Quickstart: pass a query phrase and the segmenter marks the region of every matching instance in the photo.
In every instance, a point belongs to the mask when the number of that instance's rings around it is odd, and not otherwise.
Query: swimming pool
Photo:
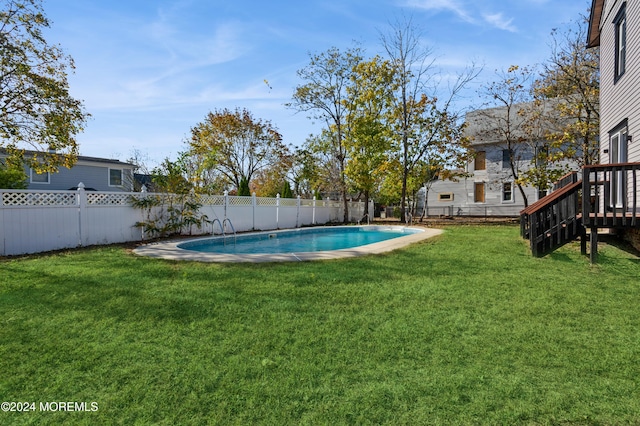
[[[347,249],[379,242],[416,233],[421,231],[415,228],[393,227],[361,227],[335,227],[309,228],[272,232],[265,232],[233,236],[206,238],[179,244],[178,247],[183,249],[201,252],[237,254],[268,253],[287,253],[310,252]]]
[[[350,257],[393,250],[441,233],[439,230],[398,226],[337,226],[304,228],[250,233],[203,238],[187,241],[177,241],[148,244],[134,249],[135,254],[176,260],[192,260],[212,262],[255,262],[278,261],[296,261]]]

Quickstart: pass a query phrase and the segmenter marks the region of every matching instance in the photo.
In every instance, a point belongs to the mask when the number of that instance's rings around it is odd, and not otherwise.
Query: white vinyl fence
[[[85,191],[80,183],[76,191],[0,190],[0,256],[7,256],[94,245],[139,241],[145,240],[142,229],[134,224],[145,220],[144,211],[131,206],[131,197],[162,196],[166,194]],[[201,207],[200,214],[206,215],[208,220],[200,230],[195,226],[182,233],[197,235],[221,233],[223,222],[226,226],[225,232],[230,232],[229,221],[236,232],[292,228],[343,221],[343,204],[339,201],[230,196],[226,195],[205,195],[200,198]],[[350,221],[357,222],[364,216],[364,202],[351,202],[349,206]]]

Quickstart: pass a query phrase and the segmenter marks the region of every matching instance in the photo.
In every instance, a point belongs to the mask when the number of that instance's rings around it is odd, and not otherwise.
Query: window
[[[625,119],[609,133],[610,142],[609,147],[609,163],[626,163],[628,160],[627,156],[628,128],[628,121]]]
[[[502,186],[502,201],[505,202],[512,202],[514,201],[513,192],[513,183],[511,182],[504,182]]]
[[[477,170],[486,170],[486,152],[484,151],[477,151],[476,154],[474,164],[474,169]]]
[[[626,67],[626,1],[622,6],[614,19],[615,35],[615,67],[614,82],[617,82],[621,78],[625,71]]]
[[[626,163],[628,160],[628,124],[626,118],[613,130],[609,134],[610,141],[609,146],[609,163]],[[612,172],[610,182],[611,180],[611,204],[617,207],[623,207],[626,197],[627,176],[626,171],[622,171]]]
[[[548,192],[546,189],[538,189],[538,200],[539,200],[547,196]]]
[[[30,181],[31,183],[42,184],[49,184],[50,182],[50,176],[49,172],[39,173],[38,173],[32,169],[31,168],[30,175]]]
[[[535,149],[535,161],[536,167],[543,167],[547,165],[549,156],[549,147],[545,145],[541,145],[543,146],[537,146]]]
[[[475,183],[474,194],[474,202],[479,203],[484,203],[485,201],[485,187],[484,183],[480,182],[479,183]]]
[[[109,186],[122,186],[122,169],[109,169]]]
[[[509,149],[505,149],[503,150],[502,151],[502,168],[505,169],[509,169],[511,166],[511,158],[510,151]]]
[[[438,196],[438,201],[453,201],[454,198],[453,193],[439,193]]]

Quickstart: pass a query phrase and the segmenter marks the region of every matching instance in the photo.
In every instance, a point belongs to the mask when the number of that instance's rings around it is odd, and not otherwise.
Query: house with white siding
[[[628,216],[633,216],[634,222],[624,226],[617,227],[617,232],[634,242],[640,249],[640,234],[635,222],[639,194],[636,179],[636,170],[638,166],[632,163],[640,162],[640,86],[640,4],[635,1],[611,0],[592,0],[587,42],[589,47],[600,48],[600,165],[613,164],[626,165],[613,170],[607,175],[608,187],[608,198],[600,202],[603,210],[621,210]]]
[[[129,192],[133,190],[133,182],[135,165],[111,159],[83,156],[78,156],[75,164],[72,168],[60,167],[56,173],[38,173],[26,165],[25,172],[28,178],[28,184],[27,189],[40,190],[64,190],[75,189],[81,181],[87,189],[99,191],[124,191]],[[8,155],[4,152],[0,151],[0,160]],[[26,151],[25,155],[33,155],[38,153]]]
[[[640,127],[640,110],[638,106],[640,98],[640,5],[636,2],[616,0],[593,0],[588,37],[588,46],[600,48],[600,158],[602,164],[640,161],[640,133],[636,132]],[[639,134],[638,142],[633,143],[633,134]]]

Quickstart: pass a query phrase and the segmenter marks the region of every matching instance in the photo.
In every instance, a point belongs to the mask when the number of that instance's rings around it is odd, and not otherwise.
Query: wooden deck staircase
[[[581,199],[582,181],[578,179],[578,174],[574,172],[565,176],[556,184],[553,192],[522,210],[520,215],[521,233],[522,237],[529,239],[532,254],[537,257],[543,256],[579,237],[585,242],[585,236],[586,232],[582,222],[581,207]]]
[[[640,229],[640,213],[638,179],[640,172],[640,163],[620,163],[616,164],[589,165],[582,168],[582,179],[578,179],[578,173],[574,172],[565,176],[556,184],[552,193],[521,211],[520,220],[522,237],[529,239],[532,254],[539,257],[543,256],[571,241],[581,238],[581,252],[587,255],[587,228],[590,236],[590,258],[592,263],[597,262],[598,229],[606,229],[623,230],[633,228]]]

